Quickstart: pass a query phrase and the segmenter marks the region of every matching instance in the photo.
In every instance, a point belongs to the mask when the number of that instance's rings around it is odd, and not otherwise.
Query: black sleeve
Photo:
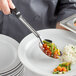
[[[56,11],[57,9],[57,22],[58,22],[76,13],[76,0],[59,0],[58,5]]]

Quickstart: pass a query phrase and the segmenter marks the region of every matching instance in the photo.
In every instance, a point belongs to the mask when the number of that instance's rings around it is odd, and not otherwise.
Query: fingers
[[[13,0],[0,0],[0,10],[6,15],[10,14],[10,8],[14,9],[15,7],[15,6],[12,1]]]
[[[7,15],[8,14],[10,14],[10,9],[8,3],[8,1],[6,0],[0,0],[0,7],[1,5],[0,10],[4,11],[2,12]]]
[[[1,8],[0,6],[0,10],[1,12]]]
[[[1,5],[0,7],[0,12],[1,10]]]
[[[12,1],[13,0],[8,0],[8,2],[9,8],[10,8],[14,9],[15,7],[15,6]]]

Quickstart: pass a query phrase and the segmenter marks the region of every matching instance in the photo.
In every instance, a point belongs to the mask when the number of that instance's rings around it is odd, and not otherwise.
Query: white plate
[[[43,53],[39,47],[39,42],[37,38],[32,34],[31,34],[27,36],[21,41],[21,42],[18,49],[18,54],[21,61],[25,66],[34,72],[42,75],[51,76],[58,76],[53,74],[52,73],[53,69],[58,66],[59,62],[60,63],[62,62],[59,60],[54,59],[47,56]],[[45,29],[47,30],[43,30],[39,31],[40,35],[44,38],[42,39],[49,39],[53,40],[53,41],[61,51],[65,45],[68,44],[75,44],[76,46],[76,35],[73,33],[68,31],[53,29]],[[73,65],[72,68],[72,70],[64,75],[60,75],[63,76],[71,75],[72,76],[73,73],[74,75],[74,71],[76,72],[75,70],[76,66],[76,65]]]
[[[24,66],[20,63],[21,64],[18,64],[15,68],[13,67],[14,68],[10,71],[0,74],[0,76],[15,76],[18,72],[19,74],[19,71],[23,69]]]
[[[18,76],[21,72],[22,74],[23,69],[24,71],[24,66],[22,64],[19,68],[18,66],[18,69],[14,70],[15,71],[8,75],[11,76]]]
[[[8,72],[17,66],[20,62],[19,58],[18,57],[18,52],[17,54],[18,50],[19,43],[15,40],[7,36],[3,35],[0,34],[0,74],[3,73]]]

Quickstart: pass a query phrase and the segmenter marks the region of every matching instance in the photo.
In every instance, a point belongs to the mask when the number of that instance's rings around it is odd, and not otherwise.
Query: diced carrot
[[[46,48],[47,46],[47,44],[43,44],[43,47]]]
[[[58,70],[55,68],[54,71],[55,72]]]
[[[52,54],[51,50],[49,50],[49,53]]]
[[[49,54],[49,50],[46,50],[48,54]]]
[[[47,52],[51,52],[51,50],[47,50]]]
[[[54,53],[54,55],[57,55],[58,54],[56,50]]]
[[[47,50],[48,53],[50,50]]]
[[[53,58],[58,59],[59,57],[55,55],[54,54]]]
[[[52,54],[52,52],[50,52],[50,57]]]
[[[47,47],[45,47],[45,50],[47,50]]]
[[[62,67],[60,65],[59,67],[58,65],[57,70],[61,72],[62,71]]]
[[[51,56],[52,53],[51,50],[47,50],[47,55]]]
[[[56,52],[58,53],[59,51],[57,48]]]
[[[62,71],[66,72],[68,70],[64,67],[62,67]]]
[[[60,57],[56,56],[56,60],[57,59]]]

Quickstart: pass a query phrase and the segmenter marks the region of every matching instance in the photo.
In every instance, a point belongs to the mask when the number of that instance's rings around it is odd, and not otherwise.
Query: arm
[[[59,22],[56,24],[56,29],[63,29],[69,31],[69,30],[61,26]]]
[[[13,3],[12,4],[12,0],[0,0],[0,9],[3,13],[7,15],[10,14],[10,8],[14,9],[15,7]]]
[[[59,21],[56,25],[56,28],[59,29],[65,29],[66,30],[64,27],[60,26],[60,25]]]
[[[76,0],[60,0],[57,7],[58,12],[57,13],[57,23],[56,28],[61,29],[66,29],[64,27],[60,26],[60,23],[59,22],[64,19],[76,13]]]

